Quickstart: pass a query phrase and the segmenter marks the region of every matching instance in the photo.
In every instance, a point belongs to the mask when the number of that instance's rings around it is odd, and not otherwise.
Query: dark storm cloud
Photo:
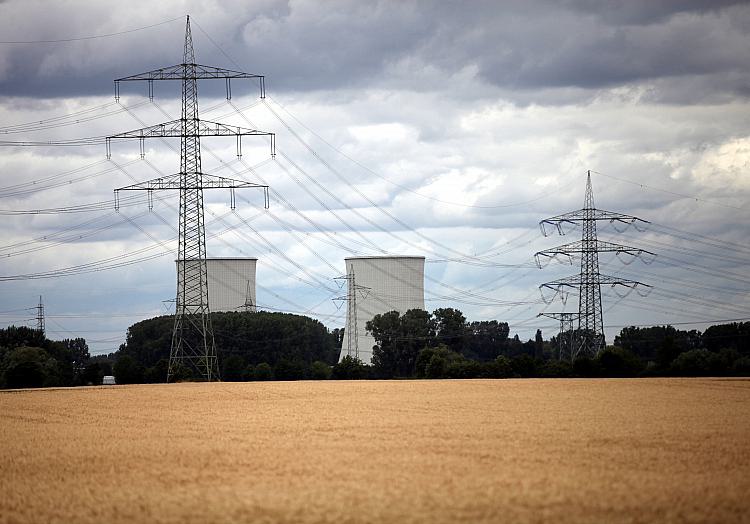
[[[514,9],[471,13],[462,26],[452,25],[446,28],[446,34],[432,41],[423,53],[446,70],[453,64],[475,63],[481,78],[499,87],[523,92],[530,89],[565,88],[575,87],[591,90],[669,79],[691,80],[712,74],[712,84],[705,89],[716,93],[745,94],[750,83],[743,57],[750,51],[746,22],[750,19],[750,11],[744,6],[720,9],[686,11],[683,7],[666,13],[666,5],[656,13],[644,3],[625,2],[629,5],[640,5],[645,9],[638,25],[632,15],[616,17],[605,3],[598,3],[596,9],[566,9],[533,3]],[[661,92],[657,98],[669,98],[668,92]],[[730,75],[735,75],[733,82],[724,82]],[[666,91],[673,87],[670,83],[664,86]],[[698,92],[694,96],[701,97],[705,92]]]
[[[725,7],[744,4],[744,0],[682,0],[678,2],[673,0],[632,0],[628,1],[614,0],[569,0],[563,4],[582,13],[594,13],[603,21],[612,25],[647,25],[661,22],[676,14],[683,13],[705,13],[716,12]]]
[[[350,88],[407,86],[416,90],[448,90],[447,80],[470,67],[478,78],[513,101],[550,103],[591,97],[598,89],[649,83],[654,99],[679,103],[725,100],[750,93],[750,81],[744,61],[750,50],[750,7],[738,2],[690,2],[644,1],[614,2],[573,1],[561,4],[549,2],[381,2],[376,4],[353,2],[269,2],[249,7],[243,2],[225,4],[195,15],[194,37],[198,62],[237,68],[203,32],[203,28],[244,70],[267,75],[270,87],[275,91],[344,90]],[[110,93],[114,78],[180,62],[181,22],[177,21],[159,27],[110,38],[58,44],[16,45],[8,44],[0,46],[0,95],[47,97]],[[109,12],[99,9],[85,18],[69,19],[69,13],[51,7],[23,34],[17,29],[4,31],[7,39],[49,39],[112,31],[125,27],[112,25]],[[128,24],[161,22],[142,13]]]

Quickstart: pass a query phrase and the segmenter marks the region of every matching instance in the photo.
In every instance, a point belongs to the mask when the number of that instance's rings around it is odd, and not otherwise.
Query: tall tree
[[[21,346],[13,349],[5,356],[2,363],[4,387],[13,388],[34,388],[48,386],[65,385],[60,383],[58,370],[57,361],[41,348]]]
[[[534,357],[537,359],[543,359],[544,342],[541,329],[537,329],[535,337],[534,350]]]
[[[372,364],[376,373],[383,378],[398,377],[410,377],[414,375],[416,360],[421,349],[434,345],[435,339],[435,331],[432,316],[429,312],[419,309],[411,309],[401,315],[396,311],[378,315],[366,323],[366,328],[376,340],[376,345],[373,350]]]
[[[366,330],[371,333],[377,343],[373,349],[372,363],[373,367],[379,375],[385,378],[389,378],[395,376],[399,367],[396,343],[400,335],[400,314],[396,311],[392,311],[376,315],[371,320],[366,322]]]
[[[464,353],[467,343],[467,329],[466,319],[460,310],[452,308],[438,308],[433,313],[435,335],[439,342],[455,352]]]
[[[466,355],[467,357],[483,361],[490,361],[507,352],[508,345],[509,325],[504,322],[499,322],[495,320],[489,321],[476,321],[469,323],[468,328],[469,334]]]

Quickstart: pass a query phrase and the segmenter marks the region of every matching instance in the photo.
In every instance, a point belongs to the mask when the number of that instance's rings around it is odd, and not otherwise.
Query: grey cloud
[[[451,88],[450,79],[473,67],[477,78],[510,99],[525,102],[557,103],[560,91],[590,98],[597,90],[643,82],[653,82],[657,98],[692,104],[711,96],[713,100],[747,96],[750,83],[744,58],[750,50],[750,39],[746,38],[750,7],[732,2],[580,2],[563,4],[543,2],[474,2],[470,4],[427,2],[381,2],[373,5],[360,3],[270,2],[252,8],[238,1],[195,15],[194,37],[198,62],[237,68],[223,53],[224,49],[244,69],[267,75],[271,89],[284,92],[403,86],[415,90],[444,91]],[[177,21],[158,28],[107,39],[55,45],[5,46],[0,47],[0,94],[50,97],[111,92],[113,78],[179,62],[182,24]],[[68,14],[50,9],[26,38],[53,38],[63,31],[50,20],[56,15],[64,19]],[[91,16],[100,21],[86,26],[80,18],[62,26],[69,35],[113,27],[101,9]],[[470,92],[471,77],[461,77],[466,91]],[[679,88],[684,79],[696,89],[692,91]],[[209,93],[222,88],[205,83]],[[204,27],[211,39],[201,32]]]
[[[583,13],[594,13],[604,22],[613,25],[648,25],[661,22],[681,13],[715,13],[726,7],[743,4],[743,0],[684,0],[677,2],[669,0],[630,0],[625,2],[616,0],[568,0],[566,5]]]

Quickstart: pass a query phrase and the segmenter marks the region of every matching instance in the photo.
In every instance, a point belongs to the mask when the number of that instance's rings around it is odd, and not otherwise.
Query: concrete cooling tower
[[[380,257],[354,257],[345,259],[348,284],[350,287],[348,291],[349,304],[346,321],[344,338],[340,354],[340,360],[346,355],[357,356],[363,363],[370,364],[372,357],[372,348],[375,344],[375,339],[366,332],[366,323],[376,315],[395,310],[403,313],[410,309],[424,309],[424,257],[400,256],[384,256]],[[356,327],[354,323],[353,316],[356,316]],[[346,335],[356,333],[356,337]]]
[[[209,310],[213,312],[256,311],[256,258],[206,258],[208,280]],[[194,261],[188,260],[188,266]]]

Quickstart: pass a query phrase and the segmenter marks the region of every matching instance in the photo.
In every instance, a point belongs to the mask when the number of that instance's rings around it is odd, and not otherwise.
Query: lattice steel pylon
[[[231,98],[231,79],[250,78],[259,79],[261,99],[265,96],[263,76],[196,64],[188,15],[186,25],[182,64],[176,65],[122,78],[115,80],[115,98],[119,101],[121,81],[148,81],[149,97],[153,100],[153,80],[180,80],[182,85],[182,110],[180,119],[107,137],[107,158],[111,153],[110,144],[113,139],[139,139],[143,157],[145,138],[180,137],[180,173],[125,187],[115,189],[115,208],[119,207],[119,191],[147,191],[151,208],[153,190],[178,190],[180,196],[178,240],[176,309],[167,378],[168,382],[181,372],[183,367],[190,370],[206,381],[219,380],[219,369],[208,303],[208,288],[203,193],[204,188],[230,188],[232,209],[235,203],[234,190],[240,188],[264,188],[266,207],[268,207],[268,186],[205,174],[201,170],[200,136],[235,136],[237,140],[237,155],[241,157],[241,137],[249,135],[270,136],[271,156],[275,154],[275,135],[271,133],[201,120],[198,111],[198,79],[225,79],[227,99]]]
[[[562,360],[573,361],[575,339],[574,322],[578,317],[578,314],[573,312],[559,312],[552,313],[544,312],[537,315],[543,316],[560,321],[560,328],[558,336],[558,359]]]
[[[336,277],[337,280],[345,280],[347,284],[347,296],[333,298],[334,301],[347,301],[347,325],[345,329],[345,333],[347,337],[347,355],[359,359],[358,348],[357,309],[356,296],[358,291],[365,299],[371,288],[356,284],[354,269],[351,263],[349,269],[346,275],[340,277]]]
[[[44,306],[42,301],[42,297],[40,294],[39,298],[39,302],[37,308],[37,330],[43,337],[45,333],[45,323]]]
[[[588,170],[584,205],[582,209],[545,219],[540,222],[540,227],[544,236],[548,235],[544,225],[554,226],[560,235],[564,234],[563,224],[580,224],[582,229],[582,240],[535,253],[535,258],[540,269],[543,260],[564,256],[572,262],[572,256],[577,255],[581,256],[580,274],[540,285],[542,292],[547,288],[552,290],[557,294],[564,295],[565,288],[574,288],[579,290],[578,327],[571,360],[579,356],[595,357],[605,346],[601,300],[601,285],[622,286],[631,290],[640,287],[651,288],[651,286],[636,281],[600,274],[599,269],[599,252],[612,252],[619,256],[628,256],[641,259],[648,263],[648,257],[656,257],[653,253],[645,250],[597,240],[597,221],[604,221],[636,226],[649,223],[637,217],[598,209],[595,207],[591,182],[591,172]]]

